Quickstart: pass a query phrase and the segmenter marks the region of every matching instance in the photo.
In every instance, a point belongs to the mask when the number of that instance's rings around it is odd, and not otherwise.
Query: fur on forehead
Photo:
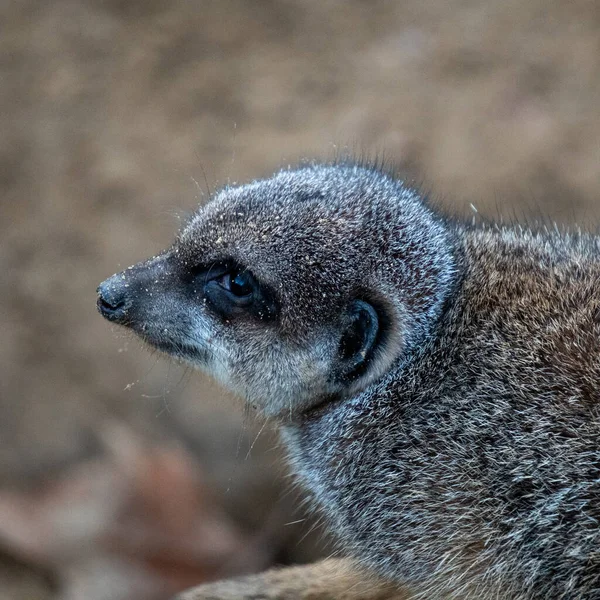
[[[435,281],[448,267],[444,258],[447,243],[445,229],[422,203],[416,192],[378,170],[354,165],[318,165],[281,171],[271,178],[221,190],[210,202],[199,210],[182,232],[177,243],[189,262],[209,263],[231,260],[251,270],[258,279],[276,290],[284,309],[287,302],[293,302],[295,318],[318,319],[366,290],[380,290],[384,296],[401,291],[408,299],[418,284],[419,292],[409,303],[413,308],[417,303],[426,313],[435,305],[434,290],[427,294],[427,280]]]

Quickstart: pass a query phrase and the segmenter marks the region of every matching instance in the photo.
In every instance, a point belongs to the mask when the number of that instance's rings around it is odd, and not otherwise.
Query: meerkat
[[[107,320],[129,327],[151,345],[207,371],[278,424],[294,470],[326,518],[345,560],[279,572],[199,589],[182,598],[329,598],[600,599],[600,237],[507,225],[465,223],[440,215],[413,189],[378,168],[349,164],[330,164],[284,170],[267,179],[222,189],[192,217],[167,251],[107,279],[98,289],[98,309]]]

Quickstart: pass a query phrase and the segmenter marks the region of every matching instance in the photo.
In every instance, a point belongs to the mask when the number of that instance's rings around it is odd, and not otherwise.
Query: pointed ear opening
[[[381,320],[374,306],[364,300],[354,300],[348,311],[349,321],[344,330],[341,338],[338,351],[339,357],[339,374],[345,381],[354,381],[367,371],[371,360],[381,337]]]

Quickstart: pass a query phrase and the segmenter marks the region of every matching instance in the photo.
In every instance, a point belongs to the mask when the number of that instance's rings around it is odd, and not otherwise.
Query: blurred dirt
[[[329,159],[341,150],[372,157],[381,156],[420,183],[452,213],[472,214],[471,203],[484,217],[546,218],[593,228],[600,215],[600,5],[594,0],[467,0],[343,1],[259,0],[254,1],[24,0],[0,6],[0,309],[0,544],[55,570],[62,582],[85,581],[86,599],[162,598],[178,586],[236,571],[253,571],[273,562],[309,560],[328,546],[300,540],[311,523],[283,524],[305,518],[291,493],[276,436],[238,403],[200,375],[185,374],[119,330],[112,330],[95,312],[95,287],[108,275],[167,246],[180,220],[220,184],[261,176],[304,157]],[[208,536],[205,528],[216,527],[222,548],[217,567],[189,548]],[[126,470],[109,442],[115,431],[126,431],[134,449]],[[83,506],[76,518],[38,520],[51,486],[53,506],[67,512]],[[44,548],[28,545],[13,531],[21,522],[35,539],[45,532]],[[173,510],[185,512],[187,539],[169,520]],[[74,549],[57,562],[56,544],[65,543],[65,530]],[[102,536],[84,534],[102,512]],[[20,570],[0,568],[0,589],[10,589],[2,583]],[[81,484],[95,503],[76,504]],[[119,539],[104,534],[113,526],[121,530]],[[33,572],[23,585],[41,585]],[[136,469],[149,472],[147,481],[134,474]],[[204,532],[194,538],[191,522]],[[182,499],[169,510],[174,495]]]

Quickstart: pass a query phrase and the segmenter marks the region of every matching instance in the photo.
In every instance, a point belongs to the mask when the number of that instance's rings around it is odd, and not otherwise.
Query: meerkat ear
[[[339,357],[339,374],[343,380],[353,380],[362,375],[367,369],[377,343],[380,325],[380,321],[376,310],[372,305],[362,300],[354,300],[348,311],[349,321],[341,337],[338,353]]]

